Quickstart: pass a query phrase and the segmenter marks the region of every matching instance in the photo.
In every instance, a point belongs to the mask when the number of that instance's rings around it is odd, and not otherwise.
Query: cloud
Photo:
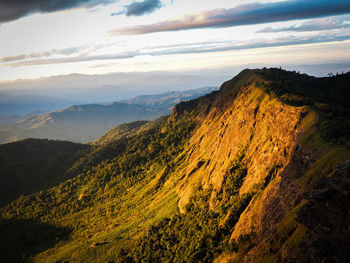
[[[323,18],[321,19],[316,19],[299,24],[295,24],[291,26],[287,27],[283,27],[275,28],[267,27],[256,32],[259,33],[265,33],[286,32],[300,32],[319,31],[337,29],[349,28],[350,26],[350,20],[331,18]]]
[[[24,66],[38,65],[53,64],[70,63],[91,61],[100,60],[113,60],[133,58],[137,56],[155,56],[172,55],[187,54],[204,53],[251,49],[262,48],[308,44],[331,42],[338,41],[350,40],[350,34],[326,34],[328,35],[319,34],[315,36],[295,37],[291,36],[266,40],[267,39],[260,39],[235,42],[222,41],[220,42],[195,43],[177,46],[173,45],[156,47],[145,52],[139,51],[127,51],[117,54],[91,55],[80,55],[72,57],[24,60],[26,57],[22,61],[18,61],[21,59],[19,56],[17,62],[8,65],[13,67]]]
[[[51,59],[56,62],[57,58],[48,58],[53,56],[57,57],[58,56],[65,56],[64,60],[75,62],[76,57],[79,57],[83,59],[88,56],[92,53],[97,51],[103,48],[107,48],[113,46],[123,43],[123,41],[117,41],[119,42],[114,42],[106,44],[106,43],[101,44],[76,46],[60,49],[53,49],[48,51],[36,52],[28,54],[22,54],[14,56],[0,57],[0,63],[7,63],[20,61],[34,59],[43,59],[37,61],[46,61],[44,60],[50,61]],[[95,56],[98,57],[100,56]]]
[[[291,0],[287,1],[264,3],[254,3],[241,5],[230,9],[216,9],[182,17],[181,19],[173,20],[168,20],[152,24],[118,28],[107,32],[111,35],[127,35],[144,34],[158,32],[174,31],[204,28],[217,28],[257,24],[291,20],[312,18],[345,14],[350,13],[350,0]]]
[[[93,7],[102,4],[106,4],[111,3],[117,0],[0,0],[0,23],[9,22],[34,13],[47,13],[79,7]]]
[[[265,48],[283,46],[289,46],[305,44],[310,44],[330,42],[350,40],[350,34],[340,35],[333,34],[329,35],[319,35],[299,38],[291,36],[272,39],[267,40],[265,39],[259,39],[253,40],[243,41],[232,43],[221,42],[221,43],[207,45],[172,48],[156,51],[151,52],[148,54],[153,56],[157,55],[163,55],[186,54],[216,52],[251,49],[261,48]]]
[[[65,58],[60,58],[44,59],[36,60],[22,61],[17,63],[11,64],[12,67],[40,65],[53,64],[71,63],[82,62],[100,60],[110,60],[121,59],[132,58],[138,55],[138,52],[130,52],[132,53],[124,52],[126,53],[118,54],[94,55],[88,56],[80,56]]]
[[[0,57],[0,62],[1,62],[5,63],[18,61],[27,59],[31,59],[47,57],[55,55],[63,55],[67,56],[72,55],[79,52],[88,50],[88,46],[74,46],[76,47],[72,47],[63,49],[55,49],[48,51],[38,52],[27,54],[25,54],[14,56]]]
[[[23,65],[30,65],[38,63],[41,64],[48,64],[70,62],[79,62],[83,61],[92,60],[124,58],[131,58],[141,53],[137,52],[127,52],[123,54],[115,55],[102,55],[94,56],[88,55],[93,52],[103,48],[114,46],[121,43],[121,41],[107,44],[102,44],[90,46],[77,46],[61,49],[53,49],[48,51],[36,52],[28,54],[22,54],[14,56],[0,57],[0,63],[9,63],[14,62],[19,63],[23,63]],[[182,44],[181,47],[184,48],[188,47],[216,45],[220,44],[224,44],[231,43],[228,41],[223,41],[219,42],[215,41],[209,41],[205,42],[195,43]],[[146,47],[146,49],[156,49],[161,50],[166,49],[177,48],[180,46],[177,44],[173,44],[169,45],[155,46]],[[60,55],[67,57],[61,58],[50,58],[48,57]],[[37,60],[28,61],[32,59],[41,59]],[[26,60],[27,62],[18,62]]]
[[[142,2],[134,2],[126,7],[125,14],[128,16],[139,16],[153,12],[157,9],[161,8],[161,2],[158,0],[146,0]]]

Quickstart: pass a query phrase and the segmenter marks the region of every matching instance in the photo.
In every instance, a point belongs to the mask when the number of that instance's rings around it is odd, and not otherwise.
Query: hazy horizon
[[[246,68],[280,67],[318,77],[350,71],[350,3],[345,0],[249,0],[245,1],[153,0],[73,0],[65,1],[41,0],[17,1],[5,0],[0,2],[0,95],[2,109],[19,107],[23,104],[36,102],[30,96],[42,97],[45,103],[54,109],[74,104],[109,103],[143,95],[159,94],[170,91],[181,91],[206,87],[217,87]]]
[[[0,2],[0,36],[1,40],[0,59],[0,83],[13,80],[46,78],[52,76],[64,76],[74,74],[102,75],[110,73],[123,74],[139,73],[152,74],[159,71],[179,74],[202,70],[210,73],[216,70],[231,68],[238,69],[230,73],[232,76],[246,65],[252,65],[256,67],[273,66],[294,69],[293,65],[342,64],[350,62],[350,2],[345,0],[295,0],[283,1],[279,0],[217,1],[152,0],[136,1],[119,0],[47,1],[23,1],[19,4],[9,0]]]
[[[74,104],[97,103],[105,103],[127,99],[137,96],[158,94],[171,91],[181,91],[211,86],[218,87],[225,81],[230,79],[245,68],[279,67],[289,70],[293,70],[313,76],[320,77],[329,76],[327,75],[350,71],[350,62],[346,63],[333,63],[309,65],[279,65],[263,64],[259,67],[259,64],[248,64],[240,66],[199,70],[195,71],[177,72],[158,71],[150,72],[121,72],[101,74],[84,74],[72,73],[68,75],[61,75],[31,79],[23,79],[12,81],[6,81],[0,82],[0,93],[14,95],[18,96],[23,95],[31,95],[53,97],[69,100]]]

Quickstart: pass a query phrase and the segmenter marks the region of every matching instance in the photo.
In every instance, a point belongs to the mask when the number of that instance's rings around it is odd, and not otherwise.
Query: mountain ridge
[[[330,260],[344,262],[350,257],[346,254],[349,237],[349,168],[348,161],[350,157],[348,130],[349,118],[346,97],[349,92],[349,73],[327,78],[315,78],[295,72],[266,68],[244,71],[222,85],[220,89],[197,99],[177,104],[168,118],[162,118],[150,128],[111,140],[91,147],[71,167],[72,178],[49,189],[23,196],[0,209],[4,220],[28,219],[43,223],[48,223],[56,228],[71,229],[69,233],[61,237],[49,247],[35,253],[30,253],[30,248],[15,246],[19,253],[29,253],[33,262],[57,261],[90,262],[162,262],[166,260],[174,262],[317,262]],[[45,243],[45,238],[38,235],[37,245]],[[1,239],[2,249],[12,245]]]

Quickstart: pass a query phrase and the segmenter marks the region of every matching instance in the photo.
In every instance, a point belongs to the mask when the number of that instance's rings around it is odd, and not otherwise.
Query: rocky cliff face
[[[264,79],[256,72],[246,70],[233,79],[223,84],[219,93],[198,102],[206,109],[199,114],[200,124],[190,141],[188,160],[189,164],[185,171],[185,176],[179,185],[178,192],[180,199],[178,204],[181,212],[189,201],[197,186],[201,185],[205,188],[212,188],[210,207],[214,212],[220,203],[215,199],[222,189],[229,171],[238,161],[245,164],[247,172],[239,191],[240,195],[250,194],[253,198],[238,220],[232,230],[230,242],[238,242],[242,236],[254,236],[254,241],[244,255],[236,254],[222,254],[216,261],[259,262],[264,259],[268,262],[289,262],[295,260],[319,260],[321,255],[311,256],[307,254],[315,250],[314,243],[319,241],[317,235],[312,236],[308,227],[298,213],[302,209],[308,211],[309,199],[307,195],[314,186],[310,184],[313,170],[322,156],[326,156],[323,161],[332,163],[332,160],[327,160],[327,155],[332,147],[321,141],[315,145],[320,136],[317,131],[318,113],[309,106],[291,106],[268,93],[260,84]],[[337,151],[329,155],[344,160],[350,158],[349,151],[345,150],[341,154]],[[185,105],[179,105],[172,116],[186,115]],[[330,165],[318,174],[332,173],[335,168]],[[309,238],[307,247],[300,248]],[[322,257],[326,258],[328,254],[324,252]]]
[[[240,190],[241,194],[254,191],[254,187],[267,183],[272,170],[275,174],[282,170],[288,163],[291,154],[294,148],[297,136],[300,132],[300,123],[305,109],[286,105],[272,98],[263,91],[252,84],[244,87],[224,110],[218,105],[221,101],[220,97],[214,100],[208,115],[203,118],[201,126],[197,130],[191,140],[191,146],[192,151],[189,157],[189,162],[195,165],[201,162],[207,163],[195,172],[201,174],[200,181],[207,186],[212,185],[216,192],[220,191],[227,170],[231,168],[237,158],[241,158],[247,165],[247,175]],[[193,178],[186,177],[184,185],[190,185]],[[180,199],[180,206],[186,203],[186,199]],[[188,174],[194,169],[190,164],[188,168]]]

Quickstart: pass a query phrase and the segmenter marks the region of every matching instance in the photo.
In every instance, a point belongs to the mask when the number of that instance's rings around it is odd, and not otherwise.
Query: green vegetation
[[[120,139],[132,136],[139,132],[141,132],[146,129],[152,127],[153,122],[145,121],[134,121],[136,122],[127,123],[119,125],[112,129],[96,140],[91,143],[93,145],[98,145],[107,144]]]
[[[136,262],[211,262],[224,251],[229,252],[241,251],[247,248],[251,240],[249,235],[239,238],[238,244],[229,241],[231,230],[238,220],[240,215],[245,209],[251,199],[251,195],[239,196],[238,193],[240,187],[246,174],[246,168],[237,162],[228,172],[222,189],[219,194],[217,208],[210,209],[209,205],[209,201],[212,189],[203,189],[200,185],[186,207],[186,212],[175,216],[171,218],[166,218],[154,226],[150,228],[146,236],[139,240],[134,249],[129,252],[127,258]]]
[[[299,182],[305,185],[311,182],[312,181],[316,181],[323,176],[328,175],[326,176],[331,175],[332,172],[334,172],[334,168],[336,164],[350,159],[350,152],[345,149],[340,149],[334,148],[319,158],[314,164],[311,168],[311,169],[307,171],[303,177],[299,179]]]

